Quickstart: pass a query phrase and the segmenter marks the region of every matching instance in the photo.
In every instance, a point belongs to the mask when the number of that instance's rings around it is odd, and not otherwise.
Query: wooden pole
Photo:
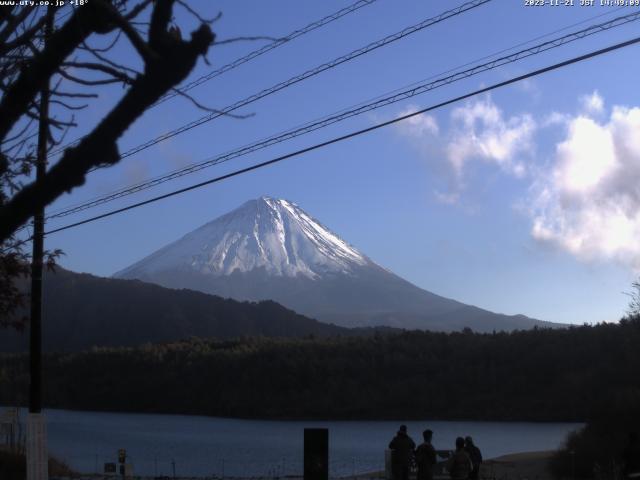
[[[42,287],[44,244],[44,206],[35,213],[33,221],[33,236],[31,278],[30,315],[30,375],[27,462],[27,480],[48,480],[48,458],[45,421],[41,414],[42,406]],[[50,89],[48,78],[40,94],[39,113],[39,125],[36,164],[36,181],[41,180],[46,173],[48,138],[48,128]],[[47,19],[45,27],[45,45],[53,29],[54,9],[50,7],[46,11]]]

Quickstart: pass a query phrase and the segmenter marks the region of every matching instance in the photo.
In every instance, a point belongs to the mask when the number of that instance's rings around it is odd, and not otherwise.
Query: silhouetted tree
[[[194,67],[199,56],[206,54],[214,39],[211,29],[204,23],[186,40],[182,40],[178,29],[171,26],[172,12],[175,0],[144,0],[137,2],[122,0],[92,0],[78,8],[53,31],[46,43],[41,42],[46,17],[57,13],[52,9],[3,6],[0,11],[0,39],[5,39],[0,51],[3,56],[0,78],[2,82],[2,98],[0,102],[0,139],[2,146],[0,173],[5,189],[9,186],[13,190],[0,206],[0,242],[4,242],[41,207],[45,206],[62,194],[84,183],[86,174],[93,168],[112,165],[120,160],[117,141],[127,128],[165,93],[184,79]],[[41,180],[24,185],[13,182],[33,162],[33,156],[21,156],[10,153],[20,148],[28,131],[21,121],[39,118],[35,99],[47,82],[53,82],[52,96],[62,98],[80,95],[62,91],[60,86],[69,83],[95,86],[120,82],[125,88],[123,96],[95,127],[76,144],[66,150]],[[126,37],[142,61],[143,69],[139,72],[117,63],[103,55],[103,49],[87,46],[92,37],[115,33]],[[147,31],[141,34],[136,20],[147,8],[151,9],[149,22],[142,22]],[[69,58],[82,49],[88,51],[96,61],[76,61]],[[73,123],[51,117],[46,120],[53,127],[70,127]],[[82,78],[82,71],[98,72],[101,78]],[[73,67],[73,73],[65,71],[65,67]],[[177,1],[181,5],[192,11],[185,3]]]
[[[629,295],[630,299],[627,311],[628,316],[631,317],[640,318],[640,280],[637,280],[632,283],[632,291],[627,293]]]
[[[206,54],[215,37],[210,27],[214,20],[205,20],[183,0],[90,0],[77,7],[66,6],[59,8],[42,6],[0,5],[0,326],[19,326],[13,315],[25,298],[15,283],[15,277],[28,274],[27,257],[15,236],[16,231],[30,219],[36,211],[52,202],[61,195],[83,184],[87,173],[95,168],[114,165],[120,158],[117,141],[130,125],[163,95],[187,77],[199,57]],[[53,114],[45,114],[48,147],[60,144],[68,131],[76,125],[73,112],[86,107],[99,94],[99,87],[110,84],[122,84],[123,95],[104,116],[80,140],[64,150],[42,178],[35,181],[31,175],[35,158],[34,132],[42,116],[38,98],[47,83],[51,86],[51,105],[56,107]],[[179,28],[171,23],[176,4],[195,17],[201,25],[183,41]],[[112,58],[113,47],[127,40],[138,59],[136,68]],[[108,44],[98,46],[100,39]]]

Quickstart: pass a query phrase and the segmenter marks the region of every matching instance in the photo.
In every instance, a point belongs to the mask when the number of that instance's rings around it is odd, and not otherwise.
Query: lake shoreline
[[[507,480],[511,479],[532,478],[539,480],[553,480],[553,477],[546,467],[555,450],[545,450],[543,451],[531,451],[508,454],[485,460],[481,468],[481,478],[498,478]],[[303,474],[289,474],[281,476],[213,476],[189,476],[185,477],[179,476],[175,477],[176,480],[303,480]],[[385,480],[385,471],[375,471],[353,475],[339,476],[329,476],[330,480]],[[102,474],[80,474],[77,478],[84,480],[95,480],[104,478]],[[434,476],[434,480],[448,480],[449,476],[445,473]],[[135,476],[140,480],[156,480],[156,476]],[[54,480],[58,478],[53,476]]]
[[[418,442],[424,429],[429,428],[434,432],[435,448],[451,450],[458,436],[472,435],[486,459],[495,459],[516,452],[529,452],[561,448],[569,432],[581,428],[583,424],[512,422],[467,422],[441,421],[430,419],[394,421],[300,421],[248,420],[198,416],[108,413],[46,409],[49,452],[78,472],[101,472],[105,464],[117,462],[119,448],[125,450],[137,476],[172,476],[175,468],[177,478],[283,478],[303,472],[304,429],[309,428],[328,428],[329,434],[330,478],[342,478],[384,469],[385,450],[400,424],[406,424],[413,439]]]
[[[169,410],[149,410],[145,411],[121,409],[103,409],[44,405],[44,410],[56,410],[92,413],[121,415],[166,415],[199,418],[234,420],[250,421],[279,422],[346,422],[350,421],[359,422],[399,422],[408,421],[415,422],[424,421],[425,417],[412,415],[400,416],[359,416],[355,415],[333,416],[297,416],[257,415],[253,416],[231,415],[214,415],[203,413],[178,412]],[[459,416],[429,416],[429,421],[446,422],[472,422],[487,423],[491,422],[508,423],[552,424],[563,423],[569,423],[582,424],[586,423],[586,419],[570,419],[557,418],[545,419],[521,417],[488,417],[484,418]],[[28,405],[0,405],[0,410],[12,408],[28,409]]]

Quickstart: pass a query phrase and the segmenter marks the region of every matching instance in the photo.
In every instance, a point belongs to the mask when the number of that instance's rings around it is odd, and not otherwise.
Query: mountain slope
[[[378,265],[294,204],[285,200],[262,197],[247,202],[235,210],[208,223],[114,275],[118,278],[135,278],[173,288],[187,288],[241,300],[256,300],[271,299],[307,316],[349,327],[386,325],[395,327],[440,330],[458,330],[466,326],[478,331],[509,330],[553,325],[520,315],[511,316],[498,314],[442,297],[419,288]]]
[[[43,309],[43,347],[45,351],[79,351],[95,346],[135,346],[145,343],[169,342],[194,337],[227,339],[244,336],[299,337],[310,335],[326,336],[350,333],[346,329],[321,323],[298,314],[271,301],[259,303],[243,303],[194,291],[169,289],[135,280],[110,279],[75,273],[58,268],[56,273],[46,273],[44,280]],[[25,351],[28,344],[28,333],[20,334],[7,329],[0,329],[0,351],[7,352]]]

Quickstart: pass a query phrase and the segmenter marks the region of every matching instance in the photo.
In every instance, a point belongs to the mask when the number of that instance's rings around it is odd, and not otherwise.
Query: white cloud
[[[640,108],[614,107],[608,120],[600,122],[584,114],[569,119],[566,136],[556,147],[553,163],[549,172],[539,178],[533,190],[534,194],[532,212],[532,235],[538,240],[551,243],[582,259],[591,260],[616,260],[640,272],[640,134]],[[599,106],[604,104],[598,94],[599,101],[588,102],[595,107],[588,110],[593,114],[603,113]],[[595,98],[596,92],[589,98]]]
[[[409,118],[399,124],[399,130],[416,141],[422,148],[429,144],[430,151],[434,151],[434,138],[439,137],[437,148],[444,156],[458,178],[462,177],[466,163],[478,159],[494,163],[504,170],[519,177],[525,175],[526,167],[521,157],[533,151],[533,135],[537,127],[531,115],[526,114],[505,118],[502,112],[488,96],[483,99],[470,102],[453,110],[451,114],[451,126],[444,136],[440,136],[440,128],[434,116],[424,114]],[[416,107],[410,106],[398,116],[415,111]]]
[[[530,115],[526,114],[515,116],[505,119],[503,113],[495,104],[489,96],[484,99],[470,102],[453,110],[451,117],[454,125],[452,134],[447,144],[446,149],[447,158],[456,173],[462,175],[465,164],[474,159],[480,159],[494,163],[504,170],[519,177],[523,176],[526,172],[526,167],[520,157],[533,151],[533,135],[536,130],[536,123]]]
[[[542,127],[546,127],[562,125],[568,124],[572,119],[571,115],[554,111],[549,114],[543,117],[541,124]]]
[[[438,164],[446,168],[442,171],[449,187],[434,192],[435,201],[446,204],[458,204],[464,186],[464,170],[469,162],[481,160],[497,165],[502,170],[518,177],[526,176],[527,170],[524,158],[533,152],[533,136],[537,127],[531,115],[525,114],[506,118],[490,97],[486,96],[482,99],[470,102],[452,111],[448,128],[443,132],[434,116],[423,114],[408,118],[397,125],[398,131],[411,139],[428,159],[445,159]],[[398,116],[402,116],[418,109],[414,106],[410,106]]]
[[[519,177],[527,177],[531,182],[530,195],[523,199],[531,219],[531,234],[536,240],[555,246],[582,260],[593,261],[616,261],[640,273],[640,107],[613,106],[609,111],[601,94],[596,91],[578,98],[580,106],[576,114],[554,111],[537,119],[528,114],[508,116],[488,97],[468,103],[453,110],[446,129],[439,125],[434,117],[427,115],[418,116],[401,123],[398,128],[433,159],[445,159],[438,164],[448,166],[445,172],[452,175],[448,180],[449,188],[433,191],[436,201],[446,204],[459,204],[464,187],[466,167],[473,161],[482,161],[496,165],[504,172]],[[537,131],[546,127],[554,127],[553,135],[560,134],[561,138],[552,145],[549,162],[536,162],[534,167],[528,167],[527,160],[533,156]]]
[[[436,199],[440,203],[448,205],[452,205],[457,204],[460,198],[459,192],[442,192],[437,190],[433,192]]]
[[[592,94],[580,97],[580,102],[583,109],[585,113],[590,114],[599,114],[604,112],[604,101],[596,89]]]
[[[409,118],[403,121],[400,125],[404,133],[414,137],[433,136],[437,136],[439,133],[439,127],[437,121],[433,116],[424,113]],[[402,117],[419,109],[414,106],[410,106],[397,116]]]

